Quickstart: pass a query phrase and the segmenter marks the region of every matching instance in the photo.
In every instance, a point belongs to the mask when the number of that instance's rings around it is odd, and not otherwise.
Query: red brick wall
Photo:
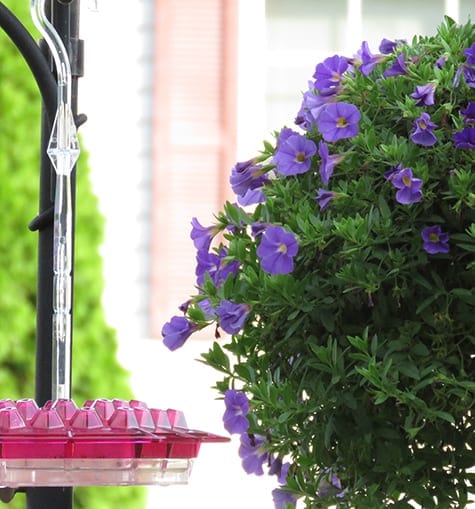
[[[236,135],[237,0],[156,0],[155,29],[154,110],[152,207],[151,336],[159,336],[162,324],[178,311],[176,307],[194,292],[195,250],[189,237],[191,217],[197,216],[204,225],[212,222],[212,213],[218,211],[224,200],[230,198],[228,182],[230,168],[234,162]]]

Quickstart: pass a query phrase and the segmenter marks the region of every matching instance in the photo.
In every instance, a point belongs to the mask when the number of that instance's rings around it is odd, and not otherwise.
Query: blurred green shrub
[[[35,82],[23,58],[5,34],[0,31],[0,398],[34,397],[35,334],[37,250],[37,235],[29,232],[27,226],[38,210],[40,113],[40,96]],[[103,237],[103,220],[98,211],[98,202],[91,189],[87,159],[83,154],[78,163],[77,191],[76,250],[74,313],[73,367],[73,397],[78,404],[97,397],[130,399],[132,396],[127,373],[118,363],[116,357],[116,333],[106,325],[101,300],[103,287],[102,268],[99,247]],[[74,491],[76,509],[110,509],[114,507],[139,509],[145,505],[145,490],[138,488],[79,488]],[[27,1],[10,0],[3,3],[32,30]],[[4,507],[20,508],[25,506],[24,497],[18,494],[10,505]]]

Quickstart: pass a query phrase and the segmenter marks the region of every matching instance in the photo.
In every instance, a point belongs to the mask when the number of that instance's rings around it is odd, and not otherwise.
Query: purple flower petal
[[[475,43],[474,43],[468,48],[464,49],[464,51],[463,52],[467,59],[467,63],[471,65],[475,65]]]
[[[461,110],[461,112],[463,116],[463,120],[464,124],[470,124],[475,123],[475,102],[469,102],[466,107],[466,108]]]
[[[238,163],[231,169],[230,183],[233,190],[236,195],[241,196],[245,195],[247,191],[261,187],[268,179],[263,174],[263,170],[261,165],[256,164],[255,159],[250,159],[249,161]]]
[[[415,128],[412,132],[410,137],[413,142],[420,145],[427,146],[432,146],[437,142],[437,138],[433,131],[437,125],[430,120],[430,116],[427,112],[423,112],[420,117],[415,120],[414,123]]]
[[[164,324],[161,331],[164,345],[169,349],[173,351],[182,346],[192,333],[197,330],[197,326],[184,317],[178,316],[173,316],[170,321]]]
[[[465,128],[461,131],[454,134],[454,143],[456,148],[473,150],[475,147],[475,127],[468,127],[470,128]]]
[[[416,99],[416,106],[430,106],[434,104],[435,83],[429,83],[422,86],[416,86],[416,91],[410,95],[410,97]]]
[[[340,162],[344,159],[344,155],[337,154],[333,155],[329,155],[328,145],[324,142],[320,140],[318,148],[318,153],[322,160],[320,166],[319,170],[321,179],[324,185],[328,185],[330,178],[333,173],[334,167]]]
[[[385,78],[392,77],[400,75],[404,75],[408,73],[407,65],[404,60],[404,54],[399,54],[396,59],[390,67],[384,71],[383,75]]]
[[[237,334],[243,327],[250,310],[250,306],[247,304],[240,304],[234,303],[228,300],[223,300],[216,309],[216,313],[218,317],[220,326],[227,334]]]
[[[261,241],[257,250],[257,254],[261,261],[261,266],[263,270],[273,275],[280,274],[286,274],[293,271],[293,259],[298,251],[298,244],[294,235],[283,228],[279,226],[269,226],[261,236]]]
[[[244,392],[231,389],[226,391],[224,401],[226,408],[223,417],[224,428],[231,434],[238,433],[246,433],[249,427],[249,422],[246,416],[249,411],[249,402]]]
[[[351,138],[357,135],[359,131],[359,122],[361,115],[357,107],[353,104],[342,102],[328,104],[321,113],[318,120],[318,129],[321,133],[325,141],[333,142],[345,138]]]
[[[396,201],[404,205],[419,202],[422,198],[422,193],[421,188],[423,180],[413,177],[412,169],[408,168],[405,168],[392,175],[390,181],[398,190],[396,193]]]
[[[249,436],[247,433],[243,433],[240,438],[241,444],[239,448],[238,453],[242,461],[242,465],[244,469],[248,474],[263,475],[263,464],[268,460],[268,453],[262,450],[262,446],[265,442],[265,437],[258,435],[253,435]]]
[[[215,225],[207,227],[202,226],[196,217],[191,220],[192,228],[190,236],[193,241],[194,245],[197,250],[203,250],[208,251],[212,240],[219,230]]]
[[[332,191],[327,190],[319,188],[318,191],[317,195],[316,200],[322,212],[327,209],[330,203],[335,197],[336,194]]]
[[[311,163],[311,158],[316,152],[316,146],[313,141],[300,134],[292,134],[283,141],[279,141],[278,145],[273,158],[276,168],[276,172],[285,176],[291,176],[303,173],[309,170]]]
[[[422,230],[421,235],[423,242],[423,249],[429,254],[448,253],[450,249],[448,242],[449,237],[447,233],[443,232],[439,225],[432,226],[427,226]]]
[[[277,488],[272,491],[272,496],[274,504],[274,509],[286,509],[290,506],[291,507],[296,507],[297,497],[295,494],[286,491],[280,488]]]

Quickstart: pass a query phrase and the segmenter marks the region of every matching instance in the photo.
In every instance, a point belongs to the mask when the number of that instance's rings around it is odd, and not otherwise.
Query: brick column
[[[212,222],[212,214],[220,209],[224,200],[230,198],[228,182],[230,169],[234,161],[236,133],[237,0],[156,0],[155,19],[155,42],[153,150],[152,214],[151,321],[151,335],[159,338],[162,325],[173,315],[178,313],[176,307],[194,292],[195,251],[189,235],[191,217],[196,216],[204,225]]]

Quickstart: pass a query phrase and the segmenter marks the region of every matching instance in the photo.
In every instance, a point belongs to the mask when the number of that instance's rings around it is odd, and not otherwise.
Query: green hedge
[[[20,54],[5,34],[0,31],[0,398],[34,397],[34,374],[37,248],[37,235],[28,231],[27,224],[38,212],[40,96],[36,84]],[[97,198],[92,194],[86,156],[82,155],[78,163],[76,253],[74,315],[73,368],[73,397],[79,405],[86,399],[101,397],[127,399],[132,396],[127,373],[116,361],[116,339],[114,331],[106,325],[101,302],[103,286],[102,263],[99,254],[99,247],[103,237],[103,220],[99,215]],[[116,488],[79,488],[75,490],[75,508],[110,509],[115,507],[139,509],[144,506],[145,489],[120,487]],[[27,1],[9,0],[4,3],[32,30]],[[25,501],[23,495],[17,495],[12,503],[5,507],[24,507]]]

